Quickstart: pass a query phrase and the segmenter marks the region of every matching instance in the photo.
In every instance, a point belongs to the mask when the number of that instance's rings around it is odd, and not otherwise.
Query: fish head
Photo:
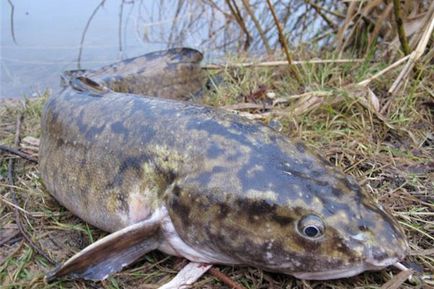
[[[353,276],[368,270],[378,270],[398,262],[406,256],[408,247],[404,234],[395,220],[361,188],[357,182],[301,144],[291,142],[265,128],[251,125],[238,135],[218,126],[207,138],[214,147],[205,159],[197,173],[191,173],[170,197],[168,201],[169,212],[177,232],[185,242],[204,255],[213,256],[210,263],[217,259],[222,263],[251,265],[269,271],[281,272],[303,279],[333,279]],[[216,136],[216,132],[226,141],[220,141]],[[209,121],[206,128],[212,127]],[[249,134],[254,141],[248,139]]]
[[[285,173],[291,172],[291,185],[285,187],[292,192],[286,195],[281,188],[276,188],[273,200],[268,197],[243,199],[242,209],[253,217],[243,225],[253,227],[247,230],[253,235],[245,238],[253,241],[247,241],[248,247],[258,245],[256,249],[248,248],[257,255],[252,259],[243,261],[257,266],[266,270],[287,273],[301,279],[322,280],[349,277],[368,270],[379,270],[402,260],[408,252],[408,246],[404,233],[395,219],[379,204],[359,186],[353,178],[345,175],[338,169],[328,164],[319,157],[307,154],[303,157],[310,159],[310,172],[303,165],[296,167],[291,163],[291,169],[287,168],[287,163],[280,166],[282,174],[276,178],[286,178]],[[279,184],[284,182],[279,180]]]
[[[296,264],[290,264],[288,273],[302,279],[320,280],[341,278],[353,276],[368,270],[379,270],[396,263],[403,259],[408,252],[408,245],[404,234],[397,223],[381,206],[377,204],[368,196],[361,194],[360,189],[354,186],[360,198],[356,201],[347,197],[343,197],[338,201],[331,203],[318,198],[312,202],[318,203],[314,206],[305,207],[301,206],[295,207],[291,213],[294,217],[290,230],[290,236],[285,229],[290,243],[286,246],[290,249],[288,256],[296,252]],[[270,270],[281,261],[274,262],[273,258],[274,254],[269,254],[271,262]],[[285,272],[286,268],[275,268],[281,272]],[[278,225],[273,226],[276,230]]]

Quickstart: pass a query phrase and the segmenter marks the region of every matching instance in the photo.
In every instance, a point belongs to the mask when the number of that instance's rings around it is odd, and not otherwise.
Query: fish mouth
[[[366,270],[366,266],[362,265],[359,266],[342,269],[337,269],[318,272],[304,272],[292,273],[290,274],[299,279],[310,280],[327,280],[343,278],[351,277],[359,274]]]
[[[377,262],[369,263],[369,261],[353,266],[349,268],[337,269],[315,272],[300,272],[292,273],[290,274],[299,279],[310,280],[327,280],[345,278],[351,277],[359,274],[365,271],[377,271],[398,263],[398,258],[392,258],[381,261],[381,263]]]

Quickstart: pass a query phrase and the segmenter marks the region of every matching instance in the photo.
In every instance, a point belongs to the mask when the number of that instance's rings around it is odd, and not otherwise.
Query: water
[[[1,91],[0,98],[14,98],[31,96],[49,89],[58,89],[59,75],[63,70],[82,68],[92,68],[174,45],[159,40],[156,34],[164,38],[162,31],[169,31],[173,22],[175,10],[169,11],[165,10],[164,15],[155,13],[161,6],[160,1],[142,1],[126,2],[121,6],[122,1],[114,0],[104,1],[104,6],[98,6],[102,1],[80,0],[71,0],[67,1],[51,0],[38,1],[30,0],[1,0],[1,75]],[[182,44],[195,48],[199,48],[197,39],[186,37]],[[97,7],[96,12],[89,25],[84,38],[80,62],[78,62],[82,38],[88,21]],[[157,19],[152,15],[157,15],[167,21],[151,22]],[[14,7],[12,20],[11,7],[11,3]],[[122,20],[120,16],[122,11]]]
[[[222,55],[228,52],[236,52],[244,49],[256,56],[272,52],[280,46],[273,18],[263,0],[249,0],[250,10],[261,25],[262,36],[246,9],[244,1],[231,1],[237,4],[248,32],[249,38],[240,28],[225,0],[82,0],[0,0],[1,13],[0,98],[16,98],[36,95],[49,89],[56,91],[59,86],[59,76],[63,71],[71,69],[90,69],[131,57],[138,56],[151,51],[181,46],[195,48],[205,53],[205,62],[218,62]],[[316,15],[315,10],[306,8],[305,2],[301,0],[280,1],[276,0],[274,6],[287,33],[290,44],[294,45],[298,42],[303,42],[324,32],[324,21]],[[331,5],[333,1],[327,0],[323,2]]]

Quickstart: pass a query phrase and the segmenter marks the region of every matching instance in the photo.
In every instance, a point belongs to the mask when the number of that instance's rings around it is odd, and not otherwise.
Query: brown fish
[[[352,276],[367,270],[379,270],[404,258],[408,249],[404,234],[392,217],[351,179],[300,143],[294,142],[268,127],[222,110],[167,98],[185,97],[201,90],[202,80],[192,87],[186,73],[195,78],[202,54],[190,49],[177,49],[129,60],[70,80],[71,86],[48,100],[43,113],[40,155],[40,172],[47,189],[60,203],[87,222],[112,234],[91,245],[49,274],[48,279],[66,276],[96,280],[103,279],[155,249],[199,263],[249,265],[269,271],[285,273],[303,279],[332,279]],[[184,88],[170,93],[170,80],[155,69],[156,76],[149,76],[144,71],[147,61],[154,61],[169,70],[180,63],[190,68],[170,76],[187,78],[174,84]],[[158,95],[166,98],[149,97],[145,95]],[[167,58],[175,60],[167,65]]]

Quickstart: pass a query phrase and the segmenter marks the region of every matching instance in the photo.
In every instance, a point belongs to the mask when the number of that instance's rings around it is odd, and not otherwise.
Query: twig
[[[370,48],[372,44],[380,33],[381,29],[386,18],[388,17],[392,10],[393,6],[393,5],[391,2],[386,8],[380,15],[377,19],[375,25],[375,26],[372,32],[369,36],[368,42],[366,55],[369,54]]]
[[[226,109],[229,111],[233,113],[248,119],[253,120],[264,120],[269,117],[273,114],[270,112],[256,113],[252,113],[244,111],[234,110]]]
[[[300,85],[303,82],[298,70],[297,69],[292,63],[292,58],[290,53],[289,50],[287,41],[284,35],[282,27],[280,22],[277,16],[274,8],[270,0],[267,0],[267,3],[274,20],[276,26],[278,31],[279,39],[281,45],[285,53],[290,70],[291,70]]]
[[[395,62],[384,69],[375,74],[367,79],[360,82],[357,84],[363,86],[367,85],[373,80],[386,73],[394,68],[398,66],[407,60],[410,56],[411,55],[408,55],[404,57]]]
[[[311,6],[318,14],[327,24],[334,32],[337,29],[336,24],[329,19],[321,10],[322,10],[322,7],[321,7],[315,3],[313,3],[309,0],[305,0],[305,2]]]
[[[402,84],[404,79],[408,77],[414,66],[416,62],[423,54],[430,38],[432,32],[434,28],[434,2],[432,2],[427,15],[427,19],[424,31],[420,40],[415,50],[411,53],[407,63],[401,72],[393,83],[388,92],[392,95],[396,93]]]
[[[91,22],[99,9],[104,5],[105,1],[106,0],[102,0],[96,7],[89,18],[87,22],[83,31],[81,39],[80,44],[79,52],[77,60],[77,68],[80,69],[81,69],[81,65],[80,65],[83,48],[83,47],[85,36],[89,27]]]
[[[267,54],[271,55],[273,52],[270,46],[263,30],[258,20],[253,12],[251,8],[248,0],[242,0],[243,3],[246,10],[253,22],[255,26],[262,41],[267,52]]]
[[[245,39],[243,50],[247,51],[250,45],[251,41],[251,37],[250,35],[243,19],[237,5],[236,6],[236,1],[232,1],[232,3],[231,4],[231,0],[226,0],[226,2],[231,12],[234,17],[240,28],[246,36],[246,41]]]
[[[341,15],[343,14],[336,12],[338,11],[334,11],[326,9],[324,7],[317,5],[319,4],[313,3],[309,0],[308,0],[310,5],[315,6],[319,9],[338,18],[343,19],[345,19],[345,15]]]
[[[344,48],[344,38],[345,32],[353,20],[354,18],[354,11],[356,7],[357,2],[351,2],[347,10],[347,11],[344,23],[340,27],[337,34],[336,38],[337,48],[339,52],[339,57],[342,53]]]
[[[124,4],[125,4],[123,0],[121,0],[119,15],[118,35],[119,55],[123,56],[122,55],[123,53],[122,40],[122,28],[123,12]]]
[[[349,24],[353,23],[350,31],[345,37],[342,43],[341,49],[339,51],[339,57],[341,56],[345,48],[352,42],[356,43],[358,38],[360,37],[359,30],[361,26],[361,21],[363,21],[366,26],[375,26],[376,22],[369,17],[371,11],[381,3],[384,1],[382,0],[373,0],[369,1],[359,2],[357,10],[353,15]],[[363,3],[366,2],[366,5]],[[354,3],[356,2],[351,2]]]
[[[292,95],[278,98],[273,101],[273,106],[284,103],[289,102],[290,100],[302,98],[306,98],[314,96],[328,96],[333,95],[333,92],[329,91],[310,91],[312,92],[307,92],[302,94]]]
[[[10,20],[11,24],[11,35],[14,43],[17,44],[16,37],[15,38],[14,21],[14,10],[15,8],[12,2],[10,1],[12,0],[8,0],[8,2],[11,8]]]
[[[401,13],[400,0],[393,0],[394,11],[395,19],[397,26],[397,30],[398,34],[401,44],[402,49],[405,55],[408,55],[410,52],[410,48],[408,42],[407,36],[406,36],[403,24],[402,16]]]
[[[265,61],[267,62],[262,62],[254,63],[256,62],[239,63],[221,64],[223,65],[215,64],[210,64],[202,66],[202,69],[213,70],[213,69],[234,68],[257,67],[287,66],[289,61]],[[361,63],[365,61],[362,59],[312,59],[314,60],[296,61],[292,61],[292,65],[316,64],[326,64],[357,63]]]
[[[14,256],[22,247],[24,242],[21,239],[21,241],[17,247],[4,258],[3,257],[0,261],[0,266],[4,265],[2,264],[4,263],[10,258]]]
[[[168,39],[168,48],[173,46],[175,44],[174,35],[175,30],[176,32],[176,27],[178,24],[179,16],[183,7],[183,5],[186,3],[183,1],[178,1],[177,6],[175,10],[175,13],[173,18],[172,25],[170,29],[170,33]]]
[[[0,145],[0,151],[3,151],[12,154],[16,155],[29,161],[36,163],[38,163],[38,160],[35,158],[17,149],[1,144]]]
[[[5,244],[7,243],[12,244],[16,242],[18,240],[23,238],[16,238],[20,233],[17,226],[16,225],[12,227],[12,226],[5,225],[1,227],[3,232],[0,233],[0,248]],[[2,258],[0,256],[0,264]],[[13,224],[8,224],[11,225]],[[0,196],[1,198],[1,194]]]
[[[203,3],[208,4],[214,9],[219,12],[227,18],[232,18],[233,15],[227,12],[221,8],[221,5],[217,5],[213,0],[202,0]]]
[[[228,276],[219,270],[215,267],[213,267],[208,270],[208,272],[212,275],[227,285],[231,288],[236,289],[246,289],[245,287],[239,284],[233,280]]]
[[[411,251],[409,255],[414,256],[434,256],[434,248],[432,248],[428,249],[415,251]]]
[[[248,103],[236,103],[238,104],[229,105],[221,107],[224,109],[231,110],[236,110],[253,109],[271,109],[272,107],[272,106],[264,104]]]
[[[1,196],[0,197],[0,201],[11,207],[12,207],[17,210],[21,211],[21,212],[26,214],[31,215],[31,213],[22,208],[15,204],[15,201],[9,202],[5,197]],[[13,186],[10,186],[9,184],[9,189],[12,190],[13,190]]]
[[[403,270],[390,280],[381,287],[381,289],[396,289],[401,288],[401,286],[413,273],[413,271],[411,270]]]
[[[49,262],[52,264],[56,263],[44,252],[35,244],[25,230],[20,218],[20,212],[15,206],[18,206],[18,202],[16,196],[15,190],[10,187],[10,190],[13,203],[15,205],[14,207],[15,221],[21,234],[27,242],[32,249],[42,256]],[[14,186],[14,176],[13,178],[14,170],[14,159],[10,158],[8,164],[8,169],[7,178],[9,186]],[[15,146],[19,146],[20,140],[20,134],[22,118],[21,113],[17,117],[16,127],[15,140]]]

